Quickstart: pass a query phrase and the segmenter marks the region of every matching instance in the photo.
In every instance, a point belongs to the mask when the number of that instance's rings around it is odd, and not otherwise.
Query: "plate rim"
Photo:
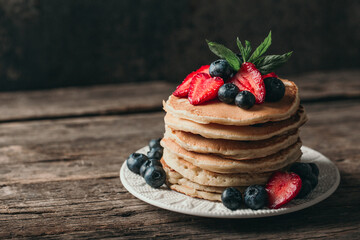
[[[174,206],[169,206],[165,204],[155,200],[149,198],[134,190],[132,186],[129,185],[124,175],[126,166],[126,159],[123,163],[120,169],[120,181],[127,191],[140,200],[154,206],[174,212],[195,216],[213,218],[231,218],[235,219],[246,218],[259,218],[268,217],[286,214],[302,210],[319,203],[324,200],[330,196],[335,192],[339,185],[341,179],[339,170],[335,164],[328,158],[321,153],[309,147],[303,146],[302,145],[302,149],[305,149],[311,152],[312,151],[324,158],[328,162],[334,167],[336,175],[336,179],[333,185],[324,193],[316,198],[306,202],[289,208],[269,209],[272,212],[267,212],[246,214],[239,212],[239,214],[229,214],[209,213],[193,210],[181,208],[181,209]],[[137,152],[140,151],[148,147],[146,146],[135,151]],[[192,197],[179,193],[185,197],[192,199]],[[209,201],[202,199],[198,199],[204,201]],[[174,190],[168,189],[172,192]]]

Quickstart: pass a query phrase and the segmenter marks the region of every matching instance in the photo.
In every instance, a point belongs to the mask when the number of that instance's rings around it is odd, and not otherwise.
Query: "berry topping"
[[[210,76],[215,77],[220,77],[226,80],[230,78],[234,75],[234,71],[227,61],[224,59],[218,59],[210,64],[209,71]]]
[[[155,159],[150,159],[148,160],[142,164],[141,168],[140,166],[140,170],[139,172],[142,177],[144,177],[145,171],[151,166],[158,166],[162,167],[162,166],[159,160]]]
[[[158,166],[151,166],[147,168],[144,174],[144,178],[147,184],[154,188],[158,188],[164,184],[166,179],[166,175],[165,172],[162,167]]]
[[[245,109],[250,109],[255,103],[255,98],[253,94],[251,92],[247,91],[243,91],[239,93],[238,93],[235,99],[235,104],[239,107]]]
[[[191,104],[196,105],[200,104],[213,99],[217,97],[219,88],[224,84],[223,78],[217,77],[212,78],[209,74],[204,73],[200,73],[195,75],[192,79],[189,90],[188,98]]]
[[[200,73],[209,73],[209,65],[204,65],[197,70],[187,75],[187,76],[183,81],[176,89],[173,93],[174,96],[179,97],[186,97],[188,96],[188,92],[192,78],[197,74]]]
[[[160,144],[161,138],[157,139],[152,139],[149,141],[149,145],[150,149],[153,148],[162,148],[162,146]]]
[[[146,155],[139,153],[133,153],[128,157],[127,161],[127,165],[130,170],[131,171],[137,174],[139,174],[140,168],[143,164],[144,162],[148,160],[148,157]]]
[[[163,148],[151,148],[150,151],[147,152],[148,159],[149,158],[156,159],[160,160],[160,159],[162,156],[163,152]]]
[[[249,91],[254,94],[256,101],[256,103],[263,103],[265,99],[265,86],[260,73],[253,63],[247,62],[246,62],[242,64],[242,65],[239,72],[231,79],[231,82],[238,86],[240,90],[244,90]]]
[[[263,75],[262,76],[263,79],[270,77],[277,78],[279,77],[273,72]]]
[[[259,185],[252,185],[245,189],[244,196],[245,205],[250,208],[256,210],[262,208],[267,202],[268,195],[264,187]]]
[[[294,162],[296,163],[292,164],[289,170],[292,172],[297,173],[295,174],[299,175],[302,179],[309,178],[311,174],[312,176],[312,170],[309,164],[308,163]]]
[[[305,179],[306,180],[302,180],[302,184],[301,189],[297,196],[295,197],[298,198],[303,198],[305,197],[311,192],[312,188],[311,182],[309,180]]]
[[[301,188],[302,183],[301,179],[298,175],[294,173],[280,172],[275,172],[270,178],[266,186],[266,190],[268,194],[268,207],[272,209],[276,209],[282,206],[292,200],[299,192]]]
[[[278,101],[283,98],[283,97],[285,93],[285,86],[283,82],[277,78],[269,77],[270,78],[265,78],[264,80],[266,91],[265,101],[272,102]]]
[[[230,104],[234,102],[235,100],[235,98],[239,92],[239,88],[235,85],[231,83],[226,83],[219,88],[218,95],[219,100],[225,103]]]
[[[241,192],[237,189],[233,187],[229,187],[224,190],[221,195],[221,199],[224,206],[233,211],[238,209],[241,207],[242,197]]]
[[[314,163],[309,163],[309,164],[312,169],[312,173],[317,177],[319,176],[319,170],[318,166]]]

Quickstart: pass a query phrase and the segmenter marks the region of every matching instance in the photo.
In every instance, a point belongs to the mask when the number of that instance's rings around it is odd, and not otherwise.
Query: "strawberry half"
[[[244,62],[246,63],[243,63],[240,69],[236,74],[231,80],[232,83],[239,87],[239,89],[243,91],[243,90],[250,91],[255,97],[256,103],[260,104],[264,102],[265,98],[265,87],[261,74],[258,70],[253,63],[248,62]]]
[[[278,78],[278,76],[273,72],[269,73],[264,75],[262,75],[262,79],[264,79],[270,77]]]
[[[209,69],[210,65],[204,65],[197,70],[188,74],[181,84],[179,85],[173,93],[174,96],[181,97],[186,97],[188,96],[188,92],[190,85],[190,83],[192,79],[196,74],[201,73],[205,73],[209,74]]]
[[[190,85],[189,91],[188,98],[191,104],[196,105],[200,104],[205,102],[216,98],[218,93],[219,88],[224,84],[224,82],[222,78],[218,77],[211,77],[209,74],[205,73],[197,73],[192,79]]]
[[[302,180],[298,175],[294,173],[282,172],[275,172],[270,178],[266,186],[266,190],[268,194],[268,207],[272,209],[276,209],[291,201],[299,192],[301,188],[302,184]]]

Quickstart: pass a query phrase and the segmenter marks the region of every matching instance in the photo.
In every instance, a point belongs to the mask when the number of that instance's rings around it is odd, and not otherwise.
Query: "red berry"
[[[268,207],[272,209],[276,209],[291,201],[299,192],[301,188],[302,182],[301,178],[297,174],[293,173],[283,172],[275,172],[270,178],[266,186],[266,190],[268,194]]]
[[[264,79],[270,77],[278,78],[278,76],[273,72],[269,73],[264,75],[262,75],[262,79]]]
[[[188,74],[181,84],[179,85],[173,93],[174,96],[181,97],[186,97],[188,96],[188,92],[192,78],[198,73],[205,73],[209,74],[209,69],[210,65],[204,65],[197,70]]]
[[[256,102],[257,103],[263,103],[265,99],[265,86],[262,78],[260,73],[253,63],[246,62],[244,63],[243,63],[240,69],[236,74],[231,80],[232,83],[239,87],[240,90],[244,90],[249,91],[255,96]]]
[[[224,84],[224,82],[222,78],[218,77],[214,77],[212,78],[209,74],[205,73],[197,73],[192,79],[190,85],[189,91],[188,98],[191,104],[196,105],[200,104],[207,101],[214,99],[217,97],[219,88]]]

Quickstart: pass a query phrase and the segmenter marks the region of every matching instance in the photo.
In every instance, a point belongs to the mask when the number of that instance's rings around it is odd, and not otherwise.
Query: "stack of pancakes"
[[[165,148],[161,162],[167,175],[167,185],[172,189],[190,196],[215,201],[221,201],[221,192],[228,187],[235,187],[241,190],[250,185],[256,184],[265,185],[269,177],[274,171],[283,169],[301,158],[301,142],[298,129],[307,119],[304,109],[299,103],[298,89],[292,81],[282,80],[286,88],[284,97],[279,102],[267,102],[256,105],[247,110],[215,100],[204,104],[195,106],[190,104],[187,98],[179,98],[172,95],[164,104],[164,108],[167,113],[165,117],[165,134],[160,144]]]

